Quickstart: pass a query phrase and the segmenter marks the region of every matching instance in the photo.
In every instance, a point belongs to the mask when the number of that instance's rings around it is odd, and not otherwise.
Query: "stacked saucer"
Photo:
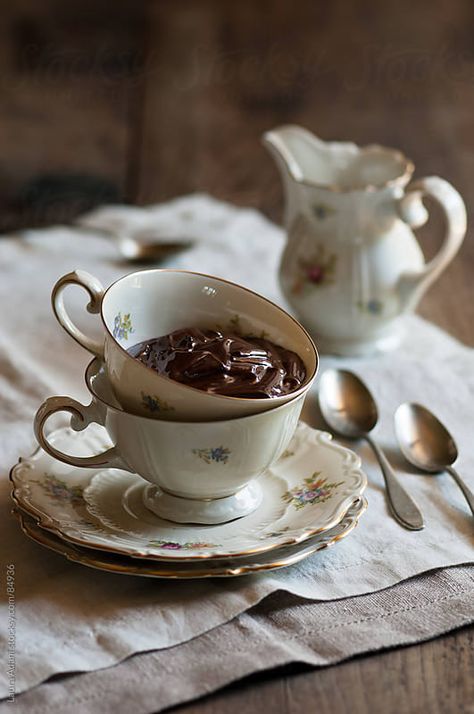
[[[147,509],[142,500],[146,482],[139,476],[115,469],[91,470],[64,465],[39,449],[30,457],[22,460],[12,469],[13,497],[22,528],[32,539],[74,561],[106,571],[163,578],[195,578],[239,575],[278,568],[293,564],[339,541],[352,531],[367,506],[362,495],[366,484],[358,456],[332,441],[330,435],[300,423],[288,448],[276,463],[259,478],[265,496],[258,508],[243,518],[217,525],[178,524],[158,517]],[[91,425],[83,435],[65,427],[49,436],[56,448],[80,455],[108,445],[108,436],[96,425]]]
[[[296,562],[340,540],[353,529],[366,505],[362,495],[367,483],[356,454],[332,442],[331,437],[298,421],[306,395],[315,380],[318,364],[316,347],[301,325],[279,307],[244,288],[203,274],[151,269],[124,277],[105,291],[95,278],[79,271],[62,277],[52,291],[55,313],[65,330],[96,356],[86,370],[85,379],[92,401],[86,406],[69,397],[49,397],[39,409],[35,419],[35,430],[41,449],[12,468],[13,497],[22,528],[33,540],[82,564],[114,572],[169,578],[188,578],[241,575],[285,566]],[[152,335],[165,335],[154,340],[175,340],[176,330],[188,336],[217,334],[218,352],[212,353],[206,341],[205,370],[217,362],[227,384],[244,390],[232,396],[177,381],[141,363],[130,349],[129,339],[148,346]],[[101,314],[104,330],[103,340],[91,340],[75,327],[64,307],[62,292],[71,282],[83,286],[91,297],[88,311]],[[71,413],[70,426],[48,434],[46,429],[49,416],[63,411]],[[231,367],[221,367],[222,349],[230,344],[237,348],[223,362]],[[261,391],[265,385],[279,383],[276,393]],[[186,342],[184,359],[194,348],[192,339]],[[204,372],[200,354],[196,363],[200,376]],[[171,359],[177,359],[178,348],[173,346]]]

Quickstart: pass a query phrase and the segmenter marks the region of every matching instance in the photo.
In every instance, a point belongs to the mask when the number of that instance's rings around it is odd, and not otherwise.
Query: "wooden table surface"
[[[44,0],[19,0],[2,8],[0,32],[0,62],[3,100],[0,110],[0,213],[4,231],[68,220],[83,209],[107,199],[147,204],[194,191],[206,191],[221,199],[257,208],[276,221],[282,220],[282,192],[276,169],[260,143],[262,131],[287,122],[304,125],[325,139],[344,139],[363,144],[380,143],[402,149],[416,163],[416,176],[439,175],[454,183],[470,208],[474,198],[474,4],[469,0],[331,0],[263,0],[232,2],[210,0],[114,1],[112,13],[109,0]],[[430,642],[357,659],[332,667],[295,674],[295,669],[257,677],[178,710],[190,714],[280,712],[359,713],[422,712],[474,712],[474,637],[470,627]],[[469,232],[460,254],[420,304],[419,312],[474,347],[474,246]],[[444,225],[434,211],[432,221],[419,232],[427,257],[438,247]]]

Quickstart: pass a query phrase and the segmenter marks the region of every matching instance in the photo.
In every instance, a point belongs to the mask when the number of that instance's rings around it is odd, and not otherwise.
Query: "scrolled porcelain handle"
[[[435,257],[430,260],[421,271],[403,273],[399,281],[399,291],[403,306],[406,311],[413,309],[426,290],[438,277],[456,255],[464,239],[466,231],[466,209],[462,198],[456,189],[444,179],[432,176],[418,180],[409,185],[404,196],[399,201],[399,213],[402,219],[413,228],[419,227],[427,220],[428,214],[422,202],[422,196],[428,196],[434,199],[442,209],[446,219],[446,234],[442,245]]]
[[[61,277],[54,286],[51,297],[52,305],[54,313],[59,323],[72,338],[91,353],[99,357],[103,358],[104,354],[104,345],[103,340],[95,340],[85,335],[82,331],[78,329],[69,316],[64,304],[63,292],[68,285],[78,285],[84,288],[88,293],[90,297],[90,301],[87,306],[87,312],[94,314],[99,314],[104,293],[104,289],[100,282],[92,275],[82,270],[78,270],[69,273]]]
[[[92,421],[104,425],[104,414],[99,405],[92,401],[90,405],[85,406],[70,397],[60,396],[47,398],[37,412],[34,421],[34,431],[38,442],[45,452],[54,458],[69,465],[90,468],[118,468],[128,471],[132,471],[122,458],[116,446],[106,450],[99,454],[87,457],[80,457],[67,454],[53,446],[45,434],[44,428],[47,421],[53,414],[64,411],[71,413],[71,427],[76,431],[84,430]]]

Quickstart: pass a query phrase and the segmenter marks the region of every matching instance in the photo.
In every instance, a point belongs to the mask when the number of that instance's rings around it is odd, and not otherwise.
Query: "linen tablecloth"
[[[78,714],[130,712],[134,714],[149,714],[206,695],[245,676],[291,663],[300,663],[316,666],[334,664],[355,655],[391,647],[416,643],[472,622],[473,612],[474,566],[462,566],[454,568],[434,571],[384,590],[354,598],[315,603],[306,601],[284,592],[274,593],[258,605],[227,623],[178,646],[135,656],[113,667],[78,676],[74,675],[44,684],[20,696],[14,704],[17,714]]]
[[[422,508],[428,526],[421,532],[405,532],[388,514],[381,475],[367,447],[358,449],[369,477],[369,508],[358,529],[344,542],[290,569],[238,579],[187,584],[125,578],[92,571],[74,565],[26,540],[9,515],[9,485],[6,477],[9,466],[33,449],[31,419],[43,398],[56,393],[86,399],[82,373],[90,357],[57,326],[48,303],[51,287],[60,275],[78,267],[90,271],[107,284],[128,270],[120,261],[113,241],[92,228],[109,226],[124,232],[152,228],[166,236],[185,235],[196,239],[195,247],[171,260],[168,265],[211,273],[239,282],[285,305],[277,283],[277,267],[283,244],[283,232],[253,210],[238,209],[202,196],[192,196],[150,209],[107,208],[86,218],[83,230],[59,227],[1,240],[0,255],[3,278],[0,287],[3,308],[0,338],[0,452],[3,471],[0,494],[3,573],[9,563],[15,565],[16,629],[16,691],[25,691],[58,672],[91,671],[108,667],[135,653],[172,647],[172,657],[185,657],[193,638],[220,637],[220,630],[210,631],[244,612],[273,593],[283,591],[299,598],[327,601],[375,592],[435,568],[474,562],[473,521],[461,494],[448,476],[427,477],[405,471],[400,477]],[[394,408],[405,399],[421,401],[440,415],[457,438],[460,450],[459,468],[469,482],[474,466],[470,429],[474,388],[474,353],[418,317],[407,319],[408,339],[398,352],[365,360],[322,359],[322,368],[335,363],[353,368],[367,381],[379,402],[381,421],[375,435],[396,459],[392,419]],[[450,617],[436,622],[424,621],[413,633],[423,639],[474,619],[470,569],[460,569],[463,593],[450,610]],[[405,641],[405,629],[390,625],[384,638],[384,628],[370,626],[370,619],[364,624],[368,634],[377,629],[377,647]],[[297,650],[285,649],[285,629],[273,628],[279,660],[298,659],[299,637],[292,638]],[[83,317],[84,294],[70,295],[85,329],[98,330],[93,317]],[[314,392],[307,400],[303,417],[310,423],[319,424]],[[435,583],[441,608],[454,570]],[[306,643],[316,660],[335,661],[311,638]],[[341,658],[372,647],[369,635],[341,653]],[[3,597],[0,634],[6,639],[9,600]],[[0,674],[0,696],[8,696],[8,672],[6,664]],[[392,589],[384,597],[385,608],[390,604]],[[350,600],[343,606],[351,610],[358,601]],[[168,676],[166,667],[161,670],[164,684]],[[232,664],[230,675],[241,670]],[[227,681],[224,667],[220,683]],[[114,677],[115,668],[104,677]],[[312,660],[303,652],[302,661]]]

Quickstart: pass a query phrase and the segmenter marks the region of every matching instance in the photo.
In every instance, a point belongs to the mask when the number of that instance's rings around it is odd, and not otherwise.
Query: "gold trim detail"
[[[222,564],[217,564],[207,569],[203,566],[193,567],[190,563],[187,568],[177,564],[155,563],[156,561],[144,561],[87,550],[63,541],[42,528],[28,515],[15,508],[13,512],[18,519],[21,529],[26,536],[40,545],[62,555],[71,561],[99,570],[121,574],[170,579],[197,579],[215,577],[235,577],[257,572],[267,571],[292,565],[336,543],[344,538],[356,527],[361,516],[367,508],[367,502],[364,497],[352,505],[356,512],[352,515],[347,514],[339,524],[344,526],[344,519],[348,520],[347,527],[340,534],[322,539],[315,544],[299,550],[285,557],[266,563],[252,563],[234,567]]]

